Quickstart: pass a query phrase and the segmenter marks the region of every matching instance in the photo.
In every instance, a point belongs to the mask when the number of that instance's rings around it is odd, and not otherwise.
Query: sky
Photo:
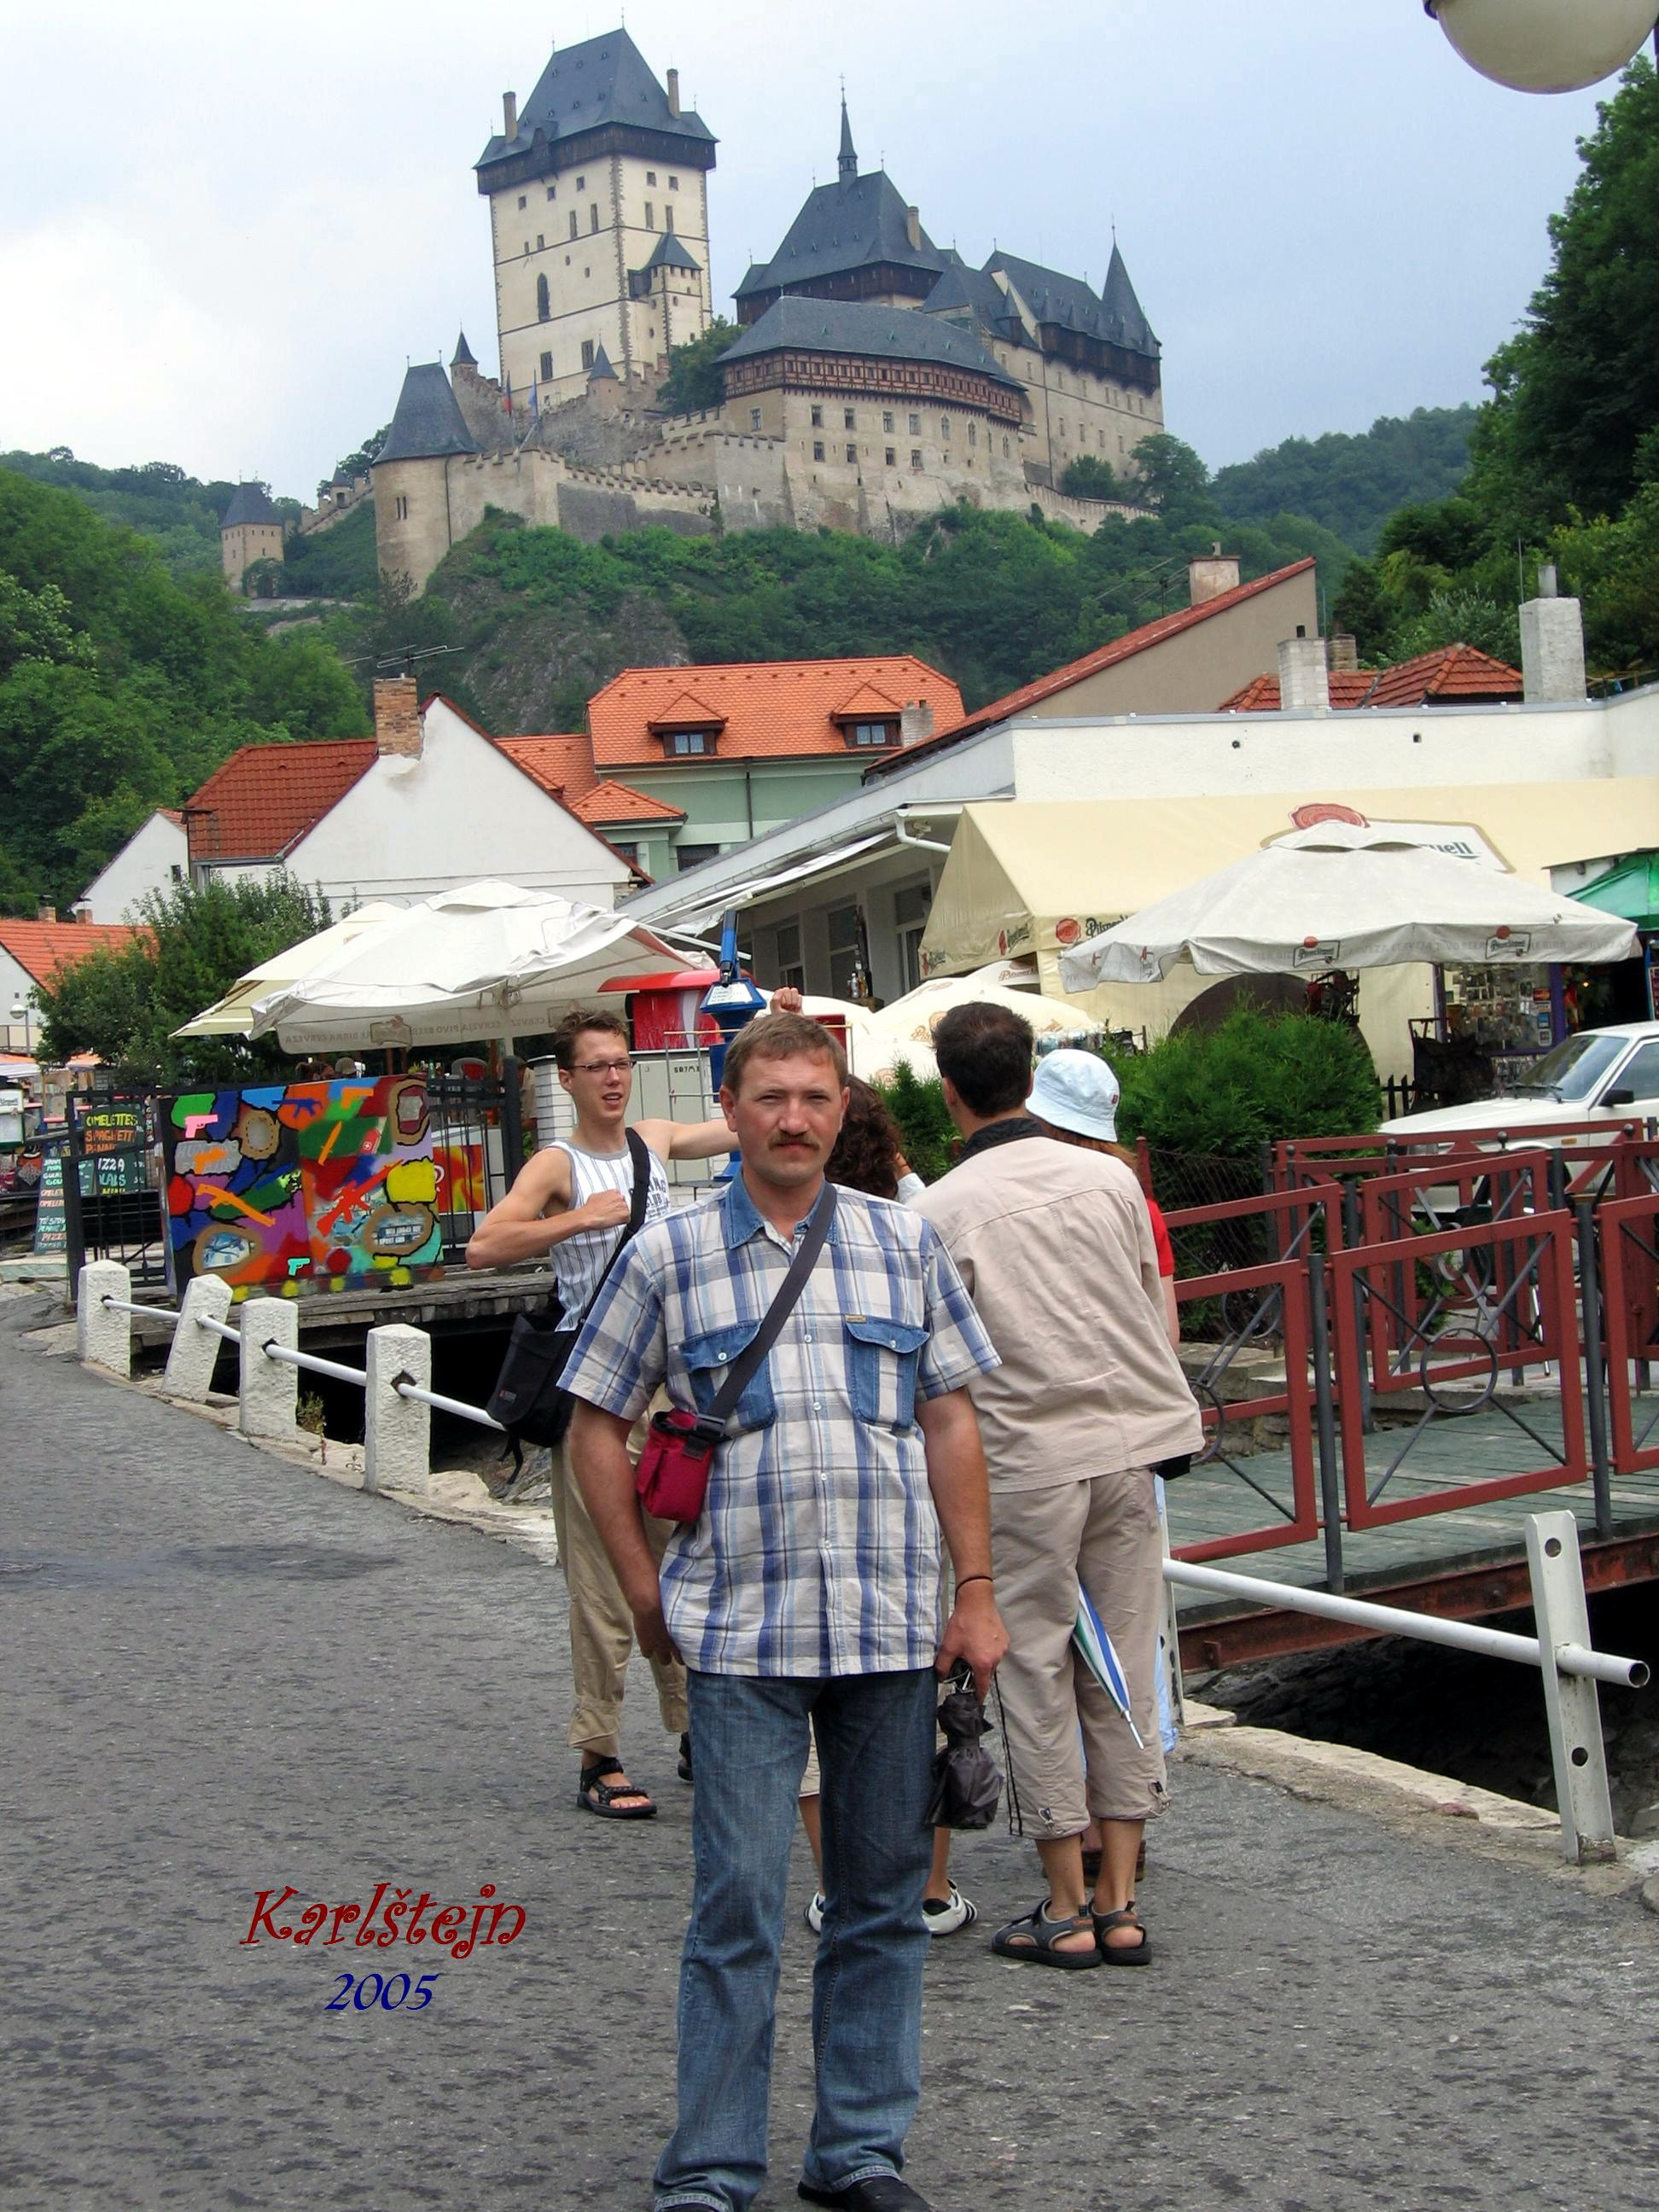
[[[830,10],[781,0],[628,0],[625,25],[660,79],[669,65],[720,143],[710,191],[715,295],[725,307],[750,258],[769,256],[813,182],[833,176],[842,76],[862,168],[885,166],[933,236],[980,263],[994,244],[1100,283],[1115,233],[1164,354],[1166,426],[1218,467],[1295,434],[1363,430],[1379,416],[1480,398],[1482,364],[1516,325],[1547,264],[1547,224],[1578,174],[1575,140],[1594,126],[1595,93],[1545,99],[1507,92],[1469,71],[1414,0],[841,0]],[[0,0],[0,450],[64,446],[105,466],[167,459],[204,478],[257,477],[301,498],[391,415],[406,362],[449,357],[462,326],[487,374],[496,368],[487,214],[471,173],[510,89],[526,99],[550,49],[616,27],[616,0],[550,0],[539,24],[522,8],[471,14],[447,0],[295,0],[258,11],[203,1]]]

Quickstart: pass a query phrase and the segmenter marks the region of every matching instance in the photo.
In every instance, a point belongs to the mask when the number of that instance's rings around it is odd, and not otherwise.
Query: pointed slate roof
[[[1115,239],[1102,298],[1104,316],[1114,341],[1133,351],[1156,356],[1160,349],[1139,302],[1121,252]]]
[[[700,273],[701,265],[676,233],[665,233],[646,264],[647,273],[662,267],[678,268]]]
[[[883,170],[817,187],[811,193],[771,261],[750,267],[737,290],[738,300],[770,289],[798,287],[878,263],[942,273],[946,260],[923,230],[920,246],[910,246],[907,228],[907,204]]]
[[[605,380],[620,381],[602,343],[599,347],[587,379],[589,384]]]
[[[277,525],[280,518],[261,484],[255,483],[243,483],[237,485],[221,521],[222,530],[244,525]]]
[[[842,178],[849,180],[855,179],[857,175],[857,157],[853,140],[844,92],[841,104],[841,131],[838,155],[838,173]]]
[[[457,345],[450,365],[452,368],[461,366],[477,368],[477,362],[462,330],[459,334]]]
[[[945,366],[982,375],[1018,391],[1021,386],[969,331],[942,317],[930,316],[908,308],[786,295],[775,301],[733,345],[718,357],[721,364],[791,347],[810,351],[866,355]]]
[[[627,32],[620,27],[554,52],[519,116],[519,136],[512,142],[494,135],[476,166],[482,183],[490,165],[526,153],[538,136],[547,148],[610,125],[627,126],[687,141],[711,151],[698,166],[710,166],[715,137],[694,111],[672,114],[666,94]]]
[[[466,428],[442,365],[435,362],[412,365],[406,374],[387,437],[374,459],[376,466],[392,461],[473,453],[479,450]]]
[[[1024,327],[1005,294],[987,270],[971,269],[955,255],[921,306],[921,312],[956,318],[970,317],[988,331],[1002,337],[1024,337]]]

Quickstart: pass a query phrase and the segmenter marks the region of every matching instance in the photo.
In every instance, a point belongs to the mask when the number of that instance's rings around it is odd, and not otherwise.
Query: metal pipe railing
[[[367,1388],[366,1371],[281,1345],[274,1340],[266,1340],[259,1347],[264,1356],[276,1363],[319,1374],[362,1388]]]
[[[483,1409],[428,1389],[405,1379],[399,1379],[393,1386],[399,1395],[503,1434],[505,1428]]]

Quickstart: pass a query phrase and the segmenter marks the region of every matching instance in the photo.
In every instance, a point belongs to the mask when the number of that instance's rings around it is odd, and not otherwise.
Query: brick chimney
[[[411,677],[390,678],[376,678],[374,685],[374,708],[376,744],[380,755],[419,759],[422,750],[422,735],[416,683]]]
[[[912,251],[921,251],[922,240],[918,207],[913,205],[906,207],[905,222],[907,241]]]
[[[1310,639],[1304,626],[1298,625],[1295,637],[1280,642],[1278,648],[1279,672],[1281,709],[1289,712],[1328,712],[1330,707],[1328,678],[1323,641],[1316,636]]]
[[[36,919],[38,922],[50,924],[56,923],[58,917],[55,905],[44,896],[38,901]]]
[[[905,702],[902,707],[899,741],[902,746],[921,742],[933,734],[934,725],[933,710],[926,701]]]
[[[1358,666],[1357,640],[1352,635],[1337,634],[1328,639],[1326,647],[1328,668],[1332,672],[1357,672]]]
[[[666,93],[668,109],[671,117],[678,118],[682,114],[678,70],[671,67],[666,72]]]
[[[509,91],[503,94],[503,138],[509,143],[516,140],[519,135],[516,94]]]
[[[1219,541],[1213,541],[1210,555],[1193,557],[1188,563],[1190,605],[1195,607],[1240,586],[1239,556],[1224,555]]]

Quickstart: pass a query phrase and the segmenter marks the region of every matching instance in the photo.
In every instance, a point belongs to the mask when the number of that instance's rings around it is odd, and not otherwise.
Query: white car
[[[1472,1130],[1501,1129],[1508,1133],[1534,1132],[1546,1142],[1553,1127],[1604,1120],[1613,1127],[1659,1117],[1659,1020],[1585,1030],[1570,1037],[1534,1062],[1527,1079],[1506,1096],[1397,1117],[1381,1123],[1381,1133],[1409,1140]],[[1589,1131],[1566,1143],[1595,1144],[1601,1140]]]

